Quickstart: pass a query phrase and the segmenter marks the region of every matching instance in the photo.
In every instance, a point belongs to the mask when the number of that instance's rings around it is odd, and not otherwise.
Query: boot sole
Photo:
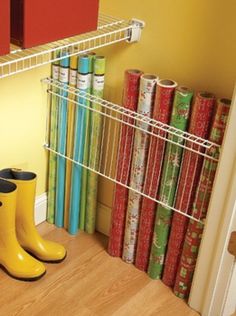
[[[0,265],[0,267],[7,275],[16,280],[26,282],[33,282],[38,280],[42,278],[46,273],[46,271],[42,274],[39,276],[30,278],[18,277],[11,274],[4,266]]]
[[[62,259],[54,260],[45,260],[37,256],[33,253],[27,250],[28,249],[23,249],[25,250],[32,256],[36,259],[41,261],[41,262],[53,264],[56,264],[60,263],[65,260],[67,256],[67,251],[65,255]]]

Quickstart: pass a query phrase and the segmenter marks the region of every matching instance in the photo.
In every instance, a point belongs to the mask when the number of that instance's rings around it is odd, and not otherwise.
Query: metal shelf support
[[[144,22],[134,19],[130,21],[118,19],[107,15],[100,14],[98,23],[98,27],[96,31],[91,32],[54,42],[28,49],[20,49],[18,46],[12,45],[10,54],[4,56],[0,56],[0,78],[7,77],[28,70],[60,60],[63,52],[67,51],[67,57],[82,54],[93,50],[124,41],[131,43],[140,40],[142,30],[144,26]]]

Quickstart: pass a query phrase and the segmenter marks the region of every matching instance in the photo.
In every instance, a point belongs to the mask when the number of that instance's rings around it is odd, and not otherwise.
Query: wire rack
[[[168,142],[192,152],[196,155],[204,157],[212,161],[218,161],[216,158],[211,156],[211,150],[220,150],[219,145],[167,125],[132,111],[126,109],[118,105],[66,85],[47,77],[43,82],[48,85],[48,94],[56,96],[60,100],[64,100],[68,101],[76,106],[84,108],[91,116],[95,113],[101,117],[100,121],[102,125],[101,130],[101,140],[93,163],[76,161],[73,156],[69,157],[58,151],[50,147],[50,137],[49,133],[50,129],[48,125],[46,136],[46,140],[44,145],[45,149],[74,163],[79,165],[131,190],[156,202],[167,208],[184,215],[199,222],[204,223],[202,219],[193,213],[189,215],[185,212],[167,204],[156,196],[153,196],[151,190],[147,192],[142,189],[138,190],[130,184],[128,175],[126,178],[119,176],[121,170],[118,170],[118,162],[117,155],[120,145],[122,126],[128,126],[129,130],[133,131],[132,136],[138,130],[150,138],[159,138],[166,142]],[[81,99],[87,100],[86,104],[95,104],[100,106],[87,106],[81,103]],[[95,127],[90,125],[90,134],[93,134]],[[147,164],[154,162],[148,160]],[[119,169],[124,167],[119,164]],[[48,116],[48,122],[50,121]]]
[[[13,44],[11,47],[11,53],[4,56],[0,56],[0,78],[6,77],[18,73],[31,69],[62,59],[61,57],[54,57],[57,56],[62,56],[62,53],[65,49],[68,53],[67,56],[71,56],[80,54],[99,48],[123,41],[135,41],[139,40],[140,32],[144,25],[141,21],[135,20],[127,21],[129,20],[123,20],[102,14],[99,15],[98,27],[96,31],[91,32],[50,43],[28,49],[21,49]]]

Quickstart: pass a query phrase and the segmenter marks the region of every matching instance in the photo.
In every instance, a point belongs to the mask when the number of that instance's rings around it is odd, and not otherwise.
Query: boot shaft
[[[23,226],[34,223],[34,207],[35,203],[36,183],[36,174],[15,169],[4,169],[0,171],[0,178],[6,179],[11,182],[17,186],[16,209],[16,222],[20,221]],[[26,215],[27,212],[27,216],[23,216],[24,213]]]
[[[5,180],[1,179],[0,180],[0,249],[3,249],[5,246],[5,244],[8,244],[8,239],[10,240],[15,239],[15,216],[16,206],[17,188],[15,184]]]

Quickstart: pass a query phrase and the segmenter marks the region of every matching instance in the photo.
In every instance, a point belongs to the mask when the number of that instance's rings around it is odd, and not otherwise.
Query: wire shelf
[[[11,53],[4,56],[0,56],[0,78],[2,78],[31,69],[62,59],[61,57],[54,57],[57,56],[62,56],[62,52],[67,51],[68,53],[66,57],[80,54],[123,41],[134,41],[140,38],[132,38],[132,32],[136,33],[137,31],[141,31],[144,25],[136,20],[130,21],[119,19],[106,15],[100,14],[98,23],[98,27],[96,31],[91,32],[76,36],[39,46],[28,49],[21,49],[13,44],[11,47]]]
[[[74,99],[71,95],[75,97],[75,99],[82,98],[100,105],[103,111],[98,111],[98,110],[89,108],[90,111],[101,113],[100,114],[120,123],[127,125],[144,132],[152,136],[157,137],[188,150],[215,161],[219,161],[207,153],[206,151],[220,146],[208,140],[196,136],[187,132],[185,132],[166,124],[132,111],[113,103],[79,90],[78,88],[71,87],[51,78],[41,80],[49,86],[61,91],[66,92],[70,96],[66,97],[54,91],[49,88],[48,93],[49,93],[76,104],[79,102],[72,100]],[[165,133],[157,134],[158,130]],[[80,104],[81,107],[88,108],[84,105]],[[169,137],[170,134],[174,137]],[[180,142],[184,140],[183,144]]]
[[[93,163],[75,160],[73,156],[69,157],[51,147],[50,144],[49,126],[46,134],[45,149],[53,153],[100,175],[113,182],[121,185],[158,203],[168,209],[184,215],[189,218],[195,220],[204,224],[204,220],[193,213],[189,214],[172,206],[166,204],[162,199],[152,195],[151,189],[148,193],[144,189],[138,190],[130,184],[128,175],[126,178],[119,176],[120,172],[118,168],[117,154],[123,126],[128,126],[133,132],[133,136],[137,130],[149,138],[159,138],[165,141],[181,147],[194,153],[198,156],[202,156],[212,161],[218,161],[210,155],[211,150],[216,148],[219,152],[219,145],[191,134],[182,131],[132,111],[126,109],[118,105],[89,94],[61,83],[50,78],[47,78],[42,80],[48,87],[47,94],[57,96],[59,100],[65,100],[76,106],[84,108],[90,116],[95,114],[100,117],[101,127],[101,141]],[[95,129],[95,126],[90,126],[90,134],[92,135]],[[87,106],[82,103],[100,105],[98,106]],[[80,102],[84,99],[91,102]],[[148,159],[148,164],[154,163]]]

